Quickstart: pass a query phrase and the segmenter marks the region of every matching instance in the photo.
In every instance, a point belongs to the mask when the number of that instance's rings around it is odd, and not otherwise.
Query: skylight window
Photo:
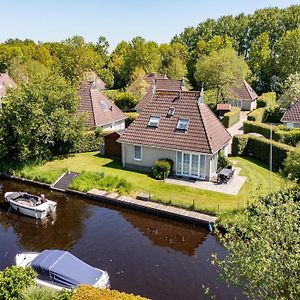
[[[158,127],[159,121],[160,121],[160,117],[154,116],[150,116],[150,120],[149,121],[148,126],[153,127]]]
[[[108,106],[106,102],[102,100],[101,100],[100,104],[103,111],[104,111],[108,110]]]
[[[167,117],[168,116],[169,117],[173,116],[175,112],[175,108],[171,107],[168,109]]]
[[[187,119],[181,118],[183,119],[179,119],[177,125],[177,129],[183,130],[187,130],[189,124],[189,120]]]

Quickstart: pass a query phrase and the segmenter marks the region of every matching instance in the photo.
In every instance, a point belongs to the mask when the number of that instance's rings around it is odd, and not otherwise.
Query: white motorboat
[[[42,194],[41,197],[33,195],[23,192],[6,192],[5,195],[5,201],[7,201],[13,209],[25,215],[38,219],[42,219],[55,212],[56,210],[57,203],[53,201],[44,198]]]
[[[99,288],[109,288],[109,277],[107,272],[97,268],[95,268],[82,261],[67,251],[57,250],[45,250],[41,253],[29,252],[21,253],[16,255],[15,260],[17,266],[26,267],[30,266],[37,272],[38,276],[36,280],[37,285],[57,290],[66,289],[71,289],[83,284],[90,285]]]

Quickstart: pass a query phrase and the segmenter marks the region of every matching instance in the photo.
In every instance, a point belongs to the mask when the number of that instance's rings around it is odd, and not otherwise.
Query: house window
[[[167,117],[168,116],[169,117],[173,116],[175,112],[175,108],[171,107],[168,109]]]
[[[180,174],[182,173],[182,152],[177,152],[176,167],[177,173]]]
[[[180,119],[179,118],[177,125],[177,129],[183,130],[187,130],[189,122],[189,120],[187,119],[182,119],[184,118]]]
[[[160,117],[154,116],[150,116],[150,120],[149,121],[148,126],[153,127],[158,127],[159,121],[160,121]]]
[[[103,111],[104,111],[108,110],[108,106],[106,102],[102,100],[101,100],[100,104]]]
[[[134,148],[134,160],[142,160],[142,151],[141,146],[139,146],[135,145]]]

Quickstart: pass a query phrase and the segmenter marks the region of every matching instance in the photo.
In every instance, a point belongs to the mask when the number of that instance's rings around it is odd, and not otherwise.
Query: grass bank
[[[269,171],[267,166],[254,160],[249,158],[233,157],[230,159],[236,162],[236,166],[242,169],[239,174],[248,178],[238,195],[234,196],[230,195],[187,187],[170,184],[155,180],[148,175],[123,169],[120,162],[107,158],[100,157],[97,152],[91,152],[72,155],[66,158],[58,158],[41,166],[31,168],[22,173],[24,177],[33,179],[32,176],[41,176],[37,178],[45,179],[44,182],[51,183],[55,181],[61,174],[65,170],[71,170],[77,172],[103,173],[107,176],[111,176],[116,177],[123,182],[120,187],[121,192],[128,193],[134,197],[140,192],[150,193],[155,201],[156,199],[162,202],[184,207],[190,207],[194,204],[194,209],[216,213],[221,213],[231,211],[242,208],[249,202],[253,201],[254,197],[259,194],[265,194],[269,192]],[[82,191],[86,190],[93,187],[106,188],[101,185],[91,186],[95,184],[94,179],[90,181],[90,177],[84,178],[82,176],[72,183],[72,187]],[[286,180],[277,173],[272,171],[272,183],[273,189],[282,187],[286,184]]]

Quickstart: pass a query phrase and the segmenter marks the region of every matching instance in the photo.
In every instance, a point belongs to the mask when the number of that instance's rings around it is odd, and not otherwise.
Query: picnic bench
[[[226,167],[228,168],[223,168],[218,174],[217,179],[217,183],[221,184],[224,183],[228,183],[233,176],[234,174],[234,169],[230,168]]]

